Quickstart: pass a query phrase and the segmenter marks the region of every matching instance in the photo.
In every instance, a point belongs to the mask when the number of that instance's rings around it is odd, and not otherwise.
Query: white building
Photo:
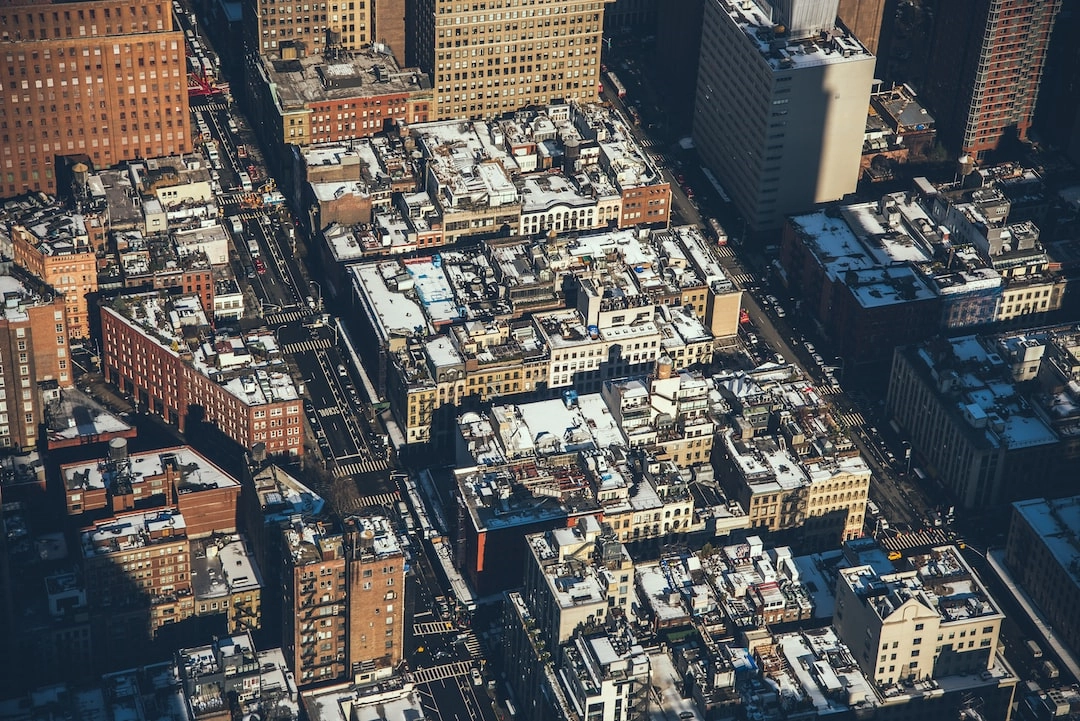
[[[816,204],[836,200],[856,190],[865,123],[876,59],[847,30],[835,26],[838,0],[797,0],[770,4],[756,0],[705,0],[693,138],[705,164],[714,170],[752,229],[778,229],[786,215],[809,210]]]

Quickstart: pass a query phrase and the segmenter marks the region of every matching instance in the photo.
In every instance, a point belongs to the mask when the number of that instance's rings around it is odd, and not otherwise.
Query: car
[[[348,370],[344,364],[339,364],[337,368],[340,377],[348,377]]]
[[[251,266],[246,266],[245,271],[248,279],[253,279],[256,277],[256,273],[255,269]]]
[[[262,260],[256,257],[253,262],[256,270],[260,274],[266,273],[266,267]]]
[[[813,355],[816,351],[814,344],[808,341],[803,344],[809,354]]]
[[[824,360],[820,354],[814,353],[811,358],[820,366],[824,365]]]
[[[775,311],[778,318],[782,318],[786,317],[786,312],[780,305],[775,306]]]
[[[470,675],[472,682],[474,686],[483,686],[483,679],[478,669],[472,668],[470,671]]]

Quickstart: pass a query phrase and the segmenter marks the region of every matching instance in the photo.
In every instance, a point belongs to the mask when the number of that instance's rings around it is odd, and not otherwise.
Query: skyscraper
[[[410,33],[409,64],[417,64],[434,78],[435,111],[430,116],[438,120],[461,118],[475,119],[494,116],[531,105],[542,105],[563,100],[591,101],[597,99],[601,60],[601,45],[605,4],[613,0],[489,0],[483,3],[464,3],[457,0],[414,0],[407,26]]]
[[[693,136],[704,163],[716,173],[752,230],[779,229],[786,215],[811,209],[817,204],[835,200],[855,191],[875,59],[853,35],[836,26],[837,0],[779,0],[771,5],[750,0],[705,0]]]
[[[964,3],[946,2],[939,4],[928,65],[928,80],[920,95],[935,115],[939,135],[948,145],[977,159],[997,148],[1007,131],[1014,131],[1021,140],[1025,139],[1031,126],[1051,33],[1061,0],[976,0]]]
[[[174,28],[171,4],[146,0],[104,0],[61,2],[8,0],[0,5],[0,47],[8,74],[0,104],[0,195],[9,196],[32,190],[56,191],[55,156],[73,155],[88,156],[96,167],[106,167],[128,159],[183,153],[191,150],[184,41],[182,32]]]

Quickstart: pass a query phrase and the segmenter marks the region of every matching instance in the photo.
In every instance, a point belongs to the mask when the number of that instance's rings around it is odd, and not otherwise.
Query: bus
[[[620,99],[625,99],[627,93],[625,87],[613,71],[608,71],[606,75],[607,79]]]

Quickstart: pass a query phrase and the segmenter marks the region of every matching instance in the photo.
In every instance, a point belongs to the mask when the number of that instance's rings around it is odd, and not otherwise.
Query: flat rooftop
[[[319,55],[313,55],[302,58],[285,60],[275,56],[262,60],[263,72],[274,86],[279,107],[284,110],[300,108],[309,104],[334,100],[414,93],[430,88],[430,82],[425,74],[417,69],[399,69],[392,56],[368,51],[346,53],[332,59]]]
[[[121,459],[108,459],[64,465],[60,470],[67,490],[84,490],[105,489],[120,479],[135,483],[152,478],[163,476],[168,466],[181,475],[177,488],[193,490],[212,488],[239,487],[239,482],[189,446],[178,446],[170,448],[131,454]]]

